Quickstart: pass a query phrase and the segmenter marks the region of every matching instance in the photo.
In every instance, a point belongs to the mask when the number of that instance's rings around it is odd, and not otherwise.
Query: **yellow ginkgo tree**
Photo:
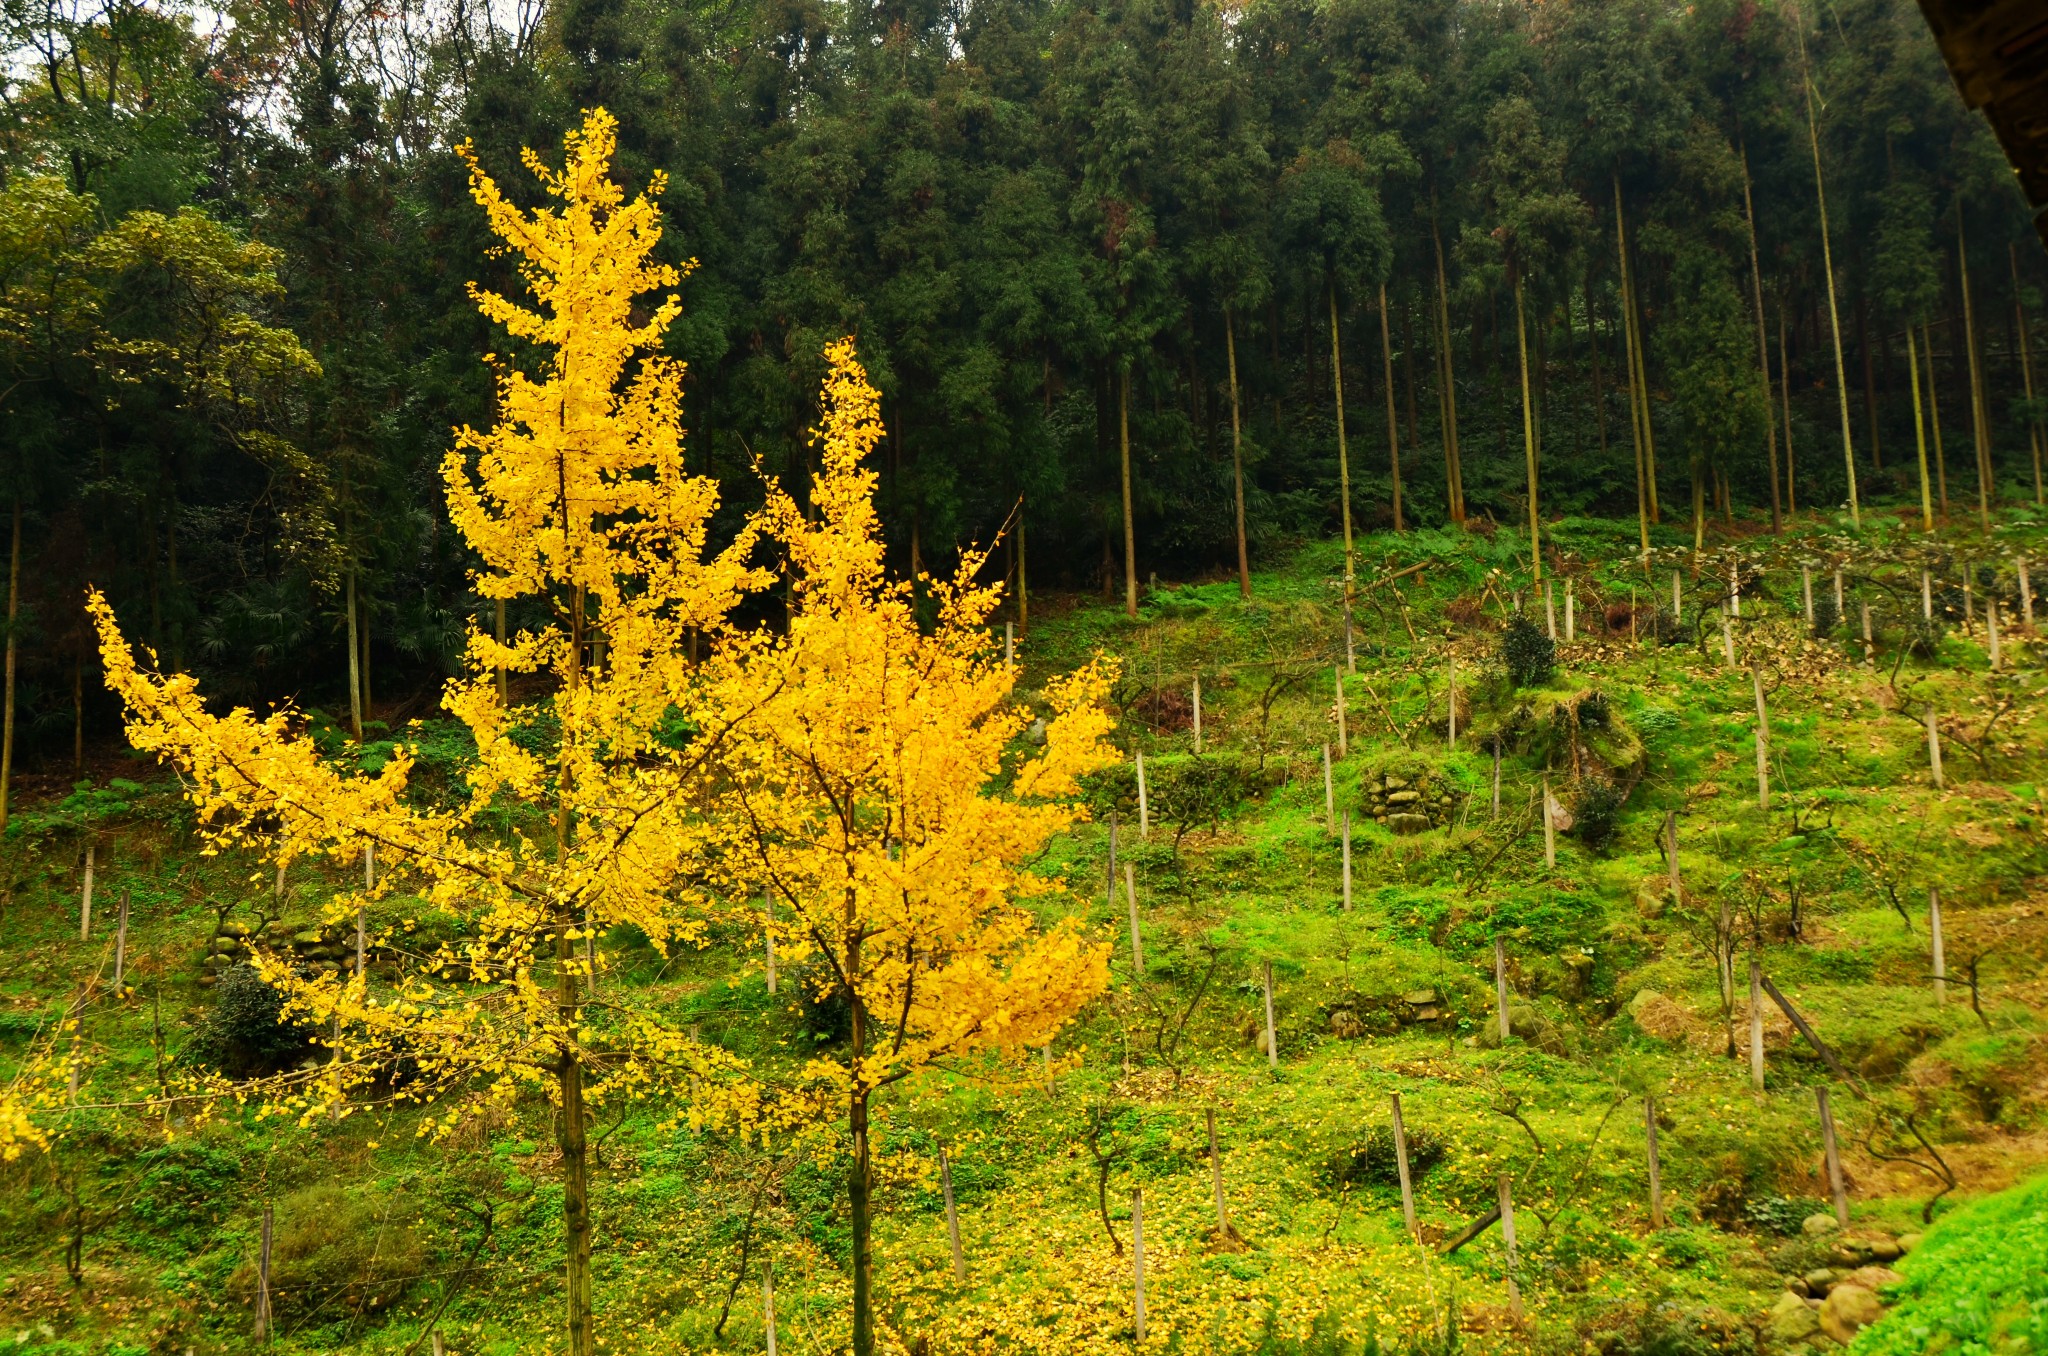
[[[109,684],[127,704],[130,741],[182,770],[212,850],[253,849],[282,866],[302,857],[348,863],[373,850],[382,872],[370,895],[404,888],[463,920],[458,939],[430,952],[387,988],[350,973],[308,973],[275,956],[257,962],[296,1015],[335,1035],[331,1064],[278,1077],[259,1092],[302,1117],[348,1113],[351,1096],[384,1071],[403,1068],[396,1095],[435,1103],[426,1127],[444,1130],[469,1109],[544,1088],[554,1103],[566,1193],[567,1315],[570,1356],[593,1354],[586,1110],[600,1099],[690,1097],[690,1117],[751,1116],[755,1087],[735,1067],[614,985],[592,1006],[589,973],[604,962],[590,938],[629,923],[660,948],[693,939],[713,912],[705,864],[740,845],[732,826],[704,812],[720,762],[761,701],[688,662],[690,635],[721,637],[737,599],[766,580],[747,563],[757,541],[751,528],[717,552],[707,544],[716,486],[682,470],[680,366],[657,351],[677,311],[678,270],[655,261],[661,182],[629,201],[608,176],[616,123],[600,109],[568,138],[562,170],[525,156],[552,202],[530,213],[515,207],[470,158],[472,192],[532,297],[528,302],[472,287],[480,310],[536,356],[528,369],[496,358],[499,422],[489,430],[461,429],[443,468],[452,520],[483,563],[475,583],[485,597],[541,599],[551,620],[503,643],[473,630],[463,677],[449,683],[443,705],[473,733],[477,752],[461,802],[424,809],[405,794],[411,759],[403,749],[375,776],[337,769],[299,734],[294,714],[212,711],[191,676],[159,673],[125,641],[104,598],[92,598]],[[497,671],[539,675],[552,696],[525,709],[507,704]],[[326,906],[334,920],[375,899],[346,893]]]
[[[799,1083],[819,1114],[841,1123],[848,1137],[854,1356],[873,1353],[870,1103],[875,1093],[941,1060],[1021,1054],[1048,1039],[1107,985],[1107,946],[1083,935],[1063,882],[1030,869],[1049,840],[1078,819],[1077,778],[1114,760],[1104,695],[1115,674],[1104,660],[1045,685],[1042,741],[1032,742],[1033,711],[1012,700],[1018,674],[990,644],[987,622],[1001,589],[973,582],[986,557],[969,551],[952,579],[930,582],[940,607],[934,631],[920,630],[909,583],[887,578],[868,456],[881,436],[877,397],[847,340],[829,347],[823,423],[814,436],[823,456],[806,512],[787,494],[771,489],[762,522],[787,559],[790,610],[786,632],[728,643],[715,664],[730,707],[757,702],[730,748],[716,814],[743,838],[743,849],[720,860],[726,897],[764,896],[774,904],[754,916],[789,961],[806,960],[821,994],[842,996],[851,1012],[850,1040],[813,1058]]]

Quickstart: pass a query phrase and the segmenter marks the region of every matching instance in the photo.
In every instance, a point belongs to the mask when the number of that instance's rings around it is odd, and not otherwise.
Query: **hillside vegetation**
[[[2020,513],[1987,538],[1869,526],[1853,540],[1821,524],[1633,561],[1634,523],[1557,522],[1546,575],[1560,639],[1545,671],[1546,600],[1512,538],[1446,532],[1360,538],[1360,601],[1338,735],[1342,550],[1312,545],[1252,581],[1155,586],[1136,621],[1088,596],[1040,597],[1019,650],[1025,690],[1102,650],[1122,658],[1116,742],[1145,760],[1144,832],[1133,761],[1090,778],[1091,823],[1057,839],[1040,866],[1066,874],[1113,954],[1111,988],[1050,1051],[1007,1068],[939,1068],[876,1094],[877,1284],[885,1347],[911,1352],[1127,1350],[1134,1345],[1133,1198],[1141,1190],[1147,1351],[1806,1351],[1834,1341],[1803,1296],[1906,1253],[1902,1305],[1856,1340],[1858,1352],[2035,1350],[2039,1302],[1978,1277],[2024,1286],[2029,1195],[1954,1209],[2037,1175],[2047,1159],[2048,900],[2040,889],[2045,674],[2018,575],[2044,539]],[[77,1103],[50,1150],[0,1168],[3,1331],[23,1353],[235,1351],[249,1347],[261,1217],[272,1211],[275,1350],[392,1352],[549,1350],[557,1323],[562,1203],[547,1102],[531,1094],[430,1137],[423,1112],[368,1089],[342,1118],[296,1121],[237,1106],[200,1121],[117,1108],[203,1061],[232,1072],[322,1057],[234,958],[252,941],[333,966],[353,954],[353,931],[321,927],[321,903],[354,881],[304,865],[278,885],[257,859],[195,854],[188,806],[152,767],[106,767],[66,798],[25,808],[8,834],[4,1057],[16,1061],[69,1012],[79,1017]],[[598,1339],[605,1351],[762,1350],[764,1269],[772,1263],[780,1350],[841,1350],[847,1297],[843,1137],[731,1137],[656,1104],[607,1108],[593,1125]],[[845,1040],[845,1013],[816,974],[733,973],[722,945],[663,956],[626,926],[597,942],[602,980],[766,1070]],[[398,885],[369,922],[372,979],[454,925]],[[416,725],[418,797],[454,795],[469,757],[451,726]],[[1826,1044],[1824,1055],[1765,999],[1765,1092],[1749,1084],[1750,959]],[[1851,1227],[1834,1229],[1814,1089],[1831,1092]],[[1497,1205],[1503,1176],[1513,1191],[1519,1319],[1500,1227],[1445,1255],[1443,1246]],[[1405,1232],[1389,1108],[1399,1094],[1419,1236]],[[1644,1098],[1654,1098],[1665,1222],[1651,1221]],[[1768,706],[1770,809],[1757,803],[1757,691]],[[1942,899],[1946,995],[1931,976],[1929,889]],[[1504,959],[1509,1039],[1499,1039],[1494,947]],[[965,1279],[955,1276],[944,1207],[956,1202]],[[84,939],[78,909],[90,849],[95,907]],[[1540,813],[1546,777],[1556,804],[1551,867]],[[121,989],[112,983],[120,901],[128,917]],[[1943,786],[1929,769],[1928,711],[1942,737]],[[1984,608],[1995,600],[2002,644],[1993,669]],[[1268,974],[1277,1049],[1264,1046]],[[1741,615],[1719,621],[1733,576]],[[1839,566],[1847,621],[1830,617]],[[1349,909],[1341,837],[1351,818]]]

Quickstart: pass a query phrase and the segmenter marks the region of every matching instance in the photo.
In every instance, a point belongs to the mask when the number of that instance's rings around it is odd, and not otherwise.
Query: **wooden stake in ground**
[[[1324,781],[1326,800],[1326,826],[1334,829],[1336,820],[1332,764],[1329,744],[1325,743],[1322,748]]]
[[[764,1261],[763,1278],[763,1299],[764,1327],[767,1356],[777,1356],[777,1326],[776,1321],[773,1261],[772,1257]]]
[[[1813,608],[1811,567],[1803,562],[1801,568],[1802,600],[1804,621],[1810,630],[1814,619]]]
[[[1346,722],[1345,695],[1342,672],[1332,669],[1336,696],[1335,713],[1338,741],[1338,755],[1340,759],[1348,755],[1348,746]]]
[[[1523,1317],[1523,1307],[1518,1284],[1518,1254],[1511,1191],[1511,1176],[1503,1171],[1497,1178],[1500,1221],[1506,1254],[1509,1307],[1511,1316],[1518,1321]]]
[[[1769,730],[1765,697],[1759,669],[1752,664],[1751,671],[1756,717],[1755,747],[1758,808],[1767,812],[1770,807],[1769,758]]]
[[[1457,675],[1455,654],[1448,660],[1447,687],[1447,747],[1455,750],[1457,735]],[[1567,614],[1569,619],[1569,606]]]
[[[1269,1059],[1269,1068],[1277,1071],[1277,1039],[1274,1020],[1272,963],[1266,960],[1262,965],[1266,1047]]]
[[[1674,569],[1671,575],[1672,609],[1674,622],[1682,621],[1682,605],[1681,576],[1680,571]]]
[[[1729,612],[1725,606],[1718,609],[1720,623],[1724,644],[1724,660],[1726,667],[1732,669],[1736,667],[1736,659]]]
[[[1342,827],[1342,907],[1345,912],[1350,912],[1352,905],[1352,884],[1351,817],[1348,810],[1343,814]]]
[[[1667,865],[1673,907],[1683,906],[1682,889],[1674,811],[1667,811],[1665,826]]]
[[[1193,722],[1193,744],[1195,753],[1200,754],[1203,750],[1201,687],[1199,672],[1193,676],[1192,700]]]
[[[1108,852],[1106,891],[1106,903],[1113,909],[1117,883],[1118,816],[1113,808],[1109,815],[1107,848]]]
[[[1230,1238],[1234,1232],[1229,1220],[1220,1161],[1220,1152],[1215,1119],[1215,1109],[1211,1107],[1206,1109],[1206,1117],[1212,1173],[1212,1182],[1219,1240]]]
[[[1142,749],[1135,756],[1138,805],[1140,815],[1141,837],[1149,839],[1149,803],[1147,782]]]
[[[1923,567],[1921,574],[1921,594],[1923,609],[1923,620],[1932,620],[1931,572]]]
[[[1134,1187],[1132,1199],[1132,1242],[1134,1289],[1134,1324],[1136,1340],[1141,1343],[1145,1340],[1146,1328],[1142,1202],[1142,1188]]]
[[[125,967],[125,951],[130,911],[130,890],[126,887],[121,891],[117,930],[113,979],[113,988],[117,994],[122,990]]]
[[[1052,1066],[1051,1042],[1047,1042],[1042,1048],[1042,1060],[1044,1089],[1048,1096],[1054,1095],[1055,1087]]]
[[[1494,952],[1498,1031],[1503,1046],[1510,1039],[1511,1027],[1509,1012],[1509,990],[1505,970],[1504,945],[1502,940],[1497,934],[1494,940]]]
[[[955,1277],[957,1282],[964,1284],[968,1278],[961,1241],[948,1155],[945,1147],[942,1143],[939,1148],[943,1196]]]
[[[1837,624],[1839,625],[1845,614],[1844,574],[1840,568],[1835,568],[1832,578]]]
[[[1875,661],[1874,637],[1868,599],[1859,599],[1860,626],[1865,667],[1874,667]]]
[[[1550,785],[1546,775],[1542,787],[1542,802],[1541,807],[1543,823],[1545,862],[1547,868],[1554,868],[1556,864],[1555,823]]]
[[[366,943],[367,939],[366,908],[360,904],[356,912],[355,951],[353,973],[358,978],[363,977],[366,967]]]
[[[1404,1221],[1411,1238],[1420,1241],[1414,1206],[1409,1159],[1400,1094],[1396,1091],[1390,1095],[1394,1144],[1398,1177],[1401,1193]]]
[[[1753,956],[1749,963],[1749,1046],[1751,1081],[1754,1089],[1760,1092],[1765,1089],[1765,1065],[1760,961]]]
[[[263,1209],[260,1231],[258,1271],[253,1334],[257,1340],[267,1342],[270,1336],[272,1317],[270,1286],[270,1276],[273,1245],[273,1208],[267,1203]]]
[[[1825,1086],[1817,1086],[1815,1090],[1819,1117],[1822,1133],[1825,1162],[1837,1223],[1845,1229],[1849,1223],[1849,1211],[1829,1091]]]
[[[1931,943],[1931,955],[1934,990],[1938,1005],[1946,1005],[1946,970],[1941,905],[1938,887],[1930,887],[1928,896]]]
[[[2027,558],[2023,556],[2016,558],[2016,565],[2022,609],[2023,624],[2030,628],[2034,625],[2033,599],[2030,584]]]
[[[445,1356],[445,1344],[443,1335],[437,1327],[430,1335],[431,1341],[431,1356]]]
[[[1658,1143],[1658,1131],[1654,1096],[1645,1096],[1644,1108],[1649,1195],[1652,1228],[1662,1230],[1666,1223],[1661,1190],[1661,1170]]]
[[[773,997],[777,992],[777,967],[773,926],[773,896],[769,895],[764,897],[766,915],[763,928],[764,934],[766,961],[766,985],[768,994]]]
[[[364,869],[364,887],[366,891],[375,889],[376,880],[375,843],[372,841],[365,844],[363,861]]]
[[[1991,670],[1995,672],[2001,668],[2000,637],[1998,627],[1997,600],[1993,598],[1987,598],[1986,611],[1988,660]]]
[[[1557,637],[1556,612],[1552,581],[1547,579],[1544,582],[1544,598],[1546,618],[1546,636],[1555,643]]]
[[[1570,581],[1567,581],[1565,596],[1565,639],[1568,643],[1575,640],[1575,590]]]
[[[1944,789],[1944,784],[1940,738],[1938,730],[1937,715],[1931,704],[1927,710],[1925,718],[1932,784],[1937,789]]]
[[[90,936],[95,874],[96,844],[88,839],[85,850],[81,897],[79,937],[81,941],[88,941]]]
[[[278,861],[275,871],[274,898],[280,905],[285,897],[286,875],[286,867],[283,861]]]
[[[1143,975],[1144,968],[1138,906],[1135,893],[1134,868],[1128,860],[1124,866],[1131,949],[1134,974]]]

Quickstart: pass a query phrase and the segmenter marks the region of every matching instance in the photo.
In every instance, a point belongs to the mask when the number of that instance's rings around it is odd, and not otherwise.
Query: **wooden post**
[[[257,1286],[255,1309],[254,1337],[261,1341],[269,1341],[272,1320],[270,1286],[270,1276],[273,1245],[273,1207],[266,1203],[263,1211],[260,1232]]]
[[[777,1356],[777,1341],[773,1260],[771,1256],[764,1262],[763,1283],[764,1325],[767,1356]]]
[[[777,965],[773,927],[773,894],[764,896],[764,922],[763,926],[766,966],[766,985],[768,994],[773,997],[777,992]]]
[[[1946,1005],[1946,970],[1941,905],[1938,887],[1930,887],[1928,896],[1931,943],[1931,953],[1934,990],[1938,1005]]]
[[[1741,599],[1739,567],[1731,560],[1730,568],[1728,602],[1729,608],[1733,616],[1737,618],[1741,616],[1740,603]]]
[[[1865,667],[1874,667],[1875,661],[1874,636],[1868,600],[1864,598],[1859,598],[1860,627]]]
[[[1138,804],[1141,828],[1141,837],[1149,839],[1149,806],[1148,789],[1142,750],[1138,750],[1135,756]]]
[[[1006,667],[1014,666],[1014,622],[1006,621],[1004,625],[1005,636],[1004,651],[1004,660]]]
[[[431,1356],[445,1356],[445,1344],[443,1335],[437,1327],[431,1334]]]
[[[963,1284],[968,1280],[961,1241],[948,1155],[945,1147],[942,1143],[939,1148],[944,1203],[956,1281]]]
[[[1575,640],[1575,589],[1568,580],[1565,592],[1565,639],[1568,643]]]
[[[1138,906],[1135,894],[1134,867],[1127,860],[1124,866],[1131,949],[1134,974],[1143,975],[1144,967]]]
[[[1944,781],[1940,741],[1936,712],[1930,703],[1925,718],[1932,784],[1937,789],[1944,789]]]
[[[1228,1215],[1220,1162],[1220,1152],[1215,1120],[1215,1109],[1211,1107],[1206,1109],[1206,1117],[1212,1172],[1212,1182],[1219,1240],[1229,1238],[1233,1232]]]
[[[1849,1223],[1849,1212],[1829,1091],[1825,1086],[1817,1086],[1815,1090],[1822,1133],[1826,1168],[1837,1221],[1845,1229]]]
[[[1811,628],[1814,619],[1813,608],[1811,566],[1806,563],[1801,563],[1801,573],[1803,616],[1807,626]]]
[[[1717,609],[1724,643],[1724,659],[1726,667],[1731,668],[1737,667],[1729,614],[1725,606]]]
[[[1266,1043],[1270,1069],[1277,1070],[1277,1038],[1274,1018],[1272,964],[1269,960],[1262,963],[1264,1010]]]
[[[1923,620],[1932,620],[1931,573],[1924,567],[1921,573],[1921,595],[1923,607]]]
[[[1844,578],[1842,570],[1838,567],[1833,570],[1833,590],[1836,607],[1837,624],[1845,616]]]
[[[1494,960],[1498,1030],[1503,1047],[1510,1038],[1511,1028],[1509,1013],[1509,990],[1505,971],[1504,944],[1497,934],[1494,939]]]
[[[1553,580],[1544,579],[1544,598],[1546,618],[1546,636],[1555,643],[1557,637],[1556,614],[1553,586]]]
[[[1340,759],[1348,755],[1348,745],[1346,724],[1345,695],[1342,672],[1333,669],[1336,697],[1335,711],[1338,740],[1338,755]]]
[[[2029,577],[2027,557],[2021,556],[2016,559],[2017,572],[2024,624],[2030,628],[2034,625],[2034,609]]]
[[[1134,1187],[1132,1199],[1132,1241],[1134,1292],[1134,1324],[1136,1341],[1143,1343],[1146,1335],[1146,1322],[1144,1276],[1144,1253],[1142,1207],[1142,1187]]]
[[[94,890],[96,855],[96,843],[88,839],[85,852],[81,897],[79,939],[86,942],[90,937],[92,907]]]
[[[1342,907],[1345,912],[1350,912],[1352,905],[1352,884],[1353,878],[1351,844],[1351,817],[1348,810],[1343,814],[1342,827]]]
[[[1056,1090],[1052,1068],[1051,1053],[1051,1044],[1049,1040],[1042,1048],[1042,1060],[1044,1089],[1048,1096],[1053,1095]]]
[[[1986,605],[1987,643],[1989,666],[1994,673],[2001,668],[2000,637],[1998,627],[1998,614],[1996,597],[1988,597]]]
[[[1555,825],[1549,780],[1546,775],[1543,781],[1541,810],[1543,822],[1545,862],[1547,868],[1554,868],[1556,864],[1555,839]]]
[[[1754,955],[1749,962],[1749,1052],[1752,1087],[1760,1093],[1765,1087],[1765,1062],[1762,1008],[1761,965]]]
[[[1106,902],[1113,909],[1117,880],[1117,853],[1118,819],[1116,811],[1112,808],[1110,812],[1108,831],[1108,852]]]
[[[286,865],[281,859],[275,866],[274,900],[280,904],[283,902],[285,896],[286,876]]]
[[[117,994],[122,990],[125,968],[125,950],[130,911],[130,890],[125,885],[121,893],[118,918],[113,981],[114,990]]]
[[[1331,828],[1335,828],[1336,818],[1332,764],[1329,745],[1326,741],[1323,746],[1323,768],[1326,802],[1326,825]]]
[[[1523,1307],[1518,1284],[1518,1253],[1511,1192],[1511,1175],[1504,1172],[1497,1177],[1500,1222],[1506,1253],[1509,1306],[1511,1316],[1519,1321],[1523,1315]]]
[[[1973,596],[1973,584],[1970,567],[1965,566],[1962,579],[1965,620],[1965,634],[1971,633],[1974,628],[1975,614]]]
[[[1415,1214],[1409,1159],[1400,1094],[1395,1092],[1390,1094],[1392,1117],[1392,1125],[1398,1177],[1401,1193],[1404,1221],[1411,1238],[1420,1241]]]
[[[354,975],[358,978],[363,977],[366,966],[366,908],[360,904],[356,912]]]
[[[1448,660],[1447,691],[1447,747],[1455,750],[1457,737],[1457,691],[1455,654]]]
[[[1200,754],[1203,750],[1201,686],[1198,670],[1193,677],[1192,701],[1193,719],[1193,744],[1195,753]]]
[[[1675,811],[1667,811],[1665,829],[1667,864],[1670,888],[1674,907],[1682,906],[1683,900],[1675,820]]]
[[[1760,670],[1753,665],[1751,669],[1756,716],[1755,747],[1757,793],[1760,809],[1767,812],[1770,808],[1769,753],[1769,731],[1765,696],[1761,683]]]
[[[1658,1131],[1654,1096],[1645,1096],[1644,1110],[1649,1193],[1652,1228],[1661,1230],[1666,1224],[1661,1188],[1661,1169],[1658,1144]]]
[[[1672,607],[1674,623],[1682,620],[1682,605],[1681,576],[1680,571],[1673,569],[1671,576]]]

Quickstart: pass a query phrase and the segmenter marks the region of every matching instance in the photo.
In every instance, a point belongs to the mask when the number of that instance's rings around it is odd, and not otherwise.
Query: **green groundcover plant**
[[[2005,1356],[2048,1351],[2048,1175],[1982,1200],[1942,1218],[1900,1268],[1906,1279],[1892,1290],[1897,1306],[1881,1321],[1859,1335],[1850,1350],[1853,1356]]]

